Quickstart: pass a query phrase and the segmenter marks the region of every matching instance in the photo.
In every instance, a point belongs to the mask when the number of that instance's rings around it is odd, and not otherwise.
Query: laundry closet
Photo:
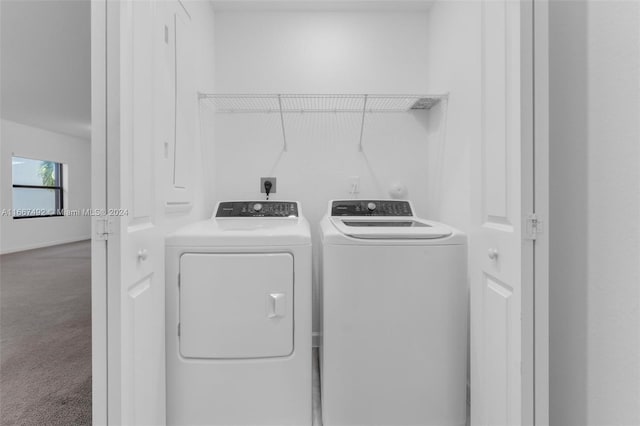
[[[111,290],[93,300],[104,315],[94,326],[112,327],[104,339],[94,339],[94,352],[105,352],[94,366],[96,417],[118,419],[115,423],[154,424],[166,422],[165,360],[165,321],[165,285],[176,271],[165,268],[164,238],[183,226],[210,219],[220,202],[239,200],[266,201],[261,178],[276,178],[269,201],[297,201],[309,225],[311,244],[312,346],[323,346],[322,266],[320,224],[333,200],[411,200],[414,216],[443,223],[466,234],[467,282],[470,309],[461,309],[458,315],[470,324],[467,370],[472,424],[524,424],[533,414],[533,242],[538,228],[533,208],[533,107],[533,12],[530,2],[458,1],[200,1],[166,2],[138,1],[93,11],[94,28],[104,28],[103,35],[93,35],[94,69],[104,69],[102,83],[94,83],[94,93],[106,92],[106,109],[94,98],[94,140],[102,128],[105,163],[94,153],[96,200],[107,208],[129,208],[128,218],[97,218],[94,227],[109,243],[94,242],[94,250],[112,260],[94,261],[94,292],[106,285]],[[369,291],[393,293],[393,281],[385,288],[373,288]]]
[[[399,186],[399,197],[411,199],[419,215],[467,230],[470,216],[470,145],[480,132],[480,5],[454,4],[442,7],[459,9],[459,18],[451,11],[446,25],[442,24],[435,4],[431,14],[425,10],[405,10],[391,6],[381,11],[360,6],[353,10],[280,10],[224,9],[215,13],[214,64],[215,68],[214,93],[232,96],[203,98],[200,106],[201,120],[212,123],[213,128],[203,133],[203,143],[212,143],[212,193],[215,200],[262,198],[259,178],[264,175],[277,177],[277,192],[271,199],[300,200],[317,241],[319,220],[326,214],[328,200],[344,198],[391,198]],[[259,97],[270,94],[291,96],[283,99],[285,111],[281,117],[277,98],[267,99]],[[420,98],[430,99],[434,104],[430,109],[411,109]],[[317,308],[313,329],[319,332]]]

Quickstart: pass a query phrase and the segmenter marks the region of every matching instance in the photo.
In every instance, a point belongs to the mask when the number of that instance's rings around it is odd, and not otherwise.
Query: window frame
[[[36,185],[12,184],[12,189],[37,189],[54,190],[56,194],[56,201],[55,214],[43,215],[36,215],[12,216],[13,219],[24,219],[41,218],[60,217],[64,217],[64,198],[63,175],[64,164],[59,162],[48,160],[42,160],[25,157],[18,157],[13,154],[12,158],[26,158],[32,160],[55,163],[57,169],[56,178],[57,185],[55,186]],[[12,192],[12,198],[13,196],[13,190]]]

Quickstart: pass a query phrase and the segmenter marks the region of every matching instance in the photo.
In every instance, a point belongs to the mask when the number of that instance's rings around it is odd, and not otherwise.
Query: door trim
[[[542,232],[538,234],[534,244],[534,425],[539,426],[549,426],[549,251],[549,108],[549,49],[548,40],[549,0],[533,0],[533,39],[534,61],[533,67],[534,79],[534,211],[543,221]]]
[[[521,303],[522,325],[521,360],[522,382],[522,413],[521,421],[523,426],[536,425],[536,401],[535,397],[536,389],[536,365],[535,353],[536,349],[535,330],[536,313],[535,298],[535,272],[536,264],[535,259],[536,241],[527,239],[527,216],[535,211],[535,153],[536,149],[535,126],[535,19],[535,0],[528,0],[521,2],[521,113],[522,118],[521,138],[522,142],[521,151],[521,164],[522,182],[521,187],[522,205],[522,267],[521,271],[522,281],[522,296]]]
[[[106,158],[107,136],[107,69],[106,54],[107,38],[106,0],[91,0],[91,109],[92,125],[91,148],[91,206],[94,211],[107,210],[107,162]],[[108,375],[107,360],[108,345],[107,338],[108,325],[107,312],[107,240],[95,238],[99,230],[99,217],[94,216],[90,219],[92,224],[91,267],[91,285],[92,353],[92,424],[97,425],[107,425],[108,393],[107,379]]]

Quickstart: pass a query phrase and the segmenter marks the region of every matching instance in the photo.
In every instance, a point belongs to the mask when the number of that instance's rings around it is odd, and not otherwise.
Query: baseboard
[[[77,237],[69,239],[53,241],[43,242],[38,243],[5,250],[0,250],[0,255],[14,253],[31,250],[48,247],[77,242],[89,240],[91,239],[90,235],[86,235],[88,236]]]

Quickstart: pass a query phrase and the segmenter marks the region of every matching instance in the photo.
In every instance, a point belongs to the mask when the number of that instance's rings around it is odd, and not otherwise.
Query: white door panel
[[[179,0],[161,5],[164,9],[165,32],[164,59],[165,64],[164,85],[161,89],[170,88],[168,107],[163,112],[164,124],[158,124],[165,127],[167,132],[165,140],[166,146],[165,160],[168,164],[169,175],[166,188],[165,203],[168,208],[177,208],[183,211],[188,211],[193,202],[193,182],[194,144],[196,133],[197,105],[198,101],[194,78],[195,58],[191,30],[191,19],[187,11]]]
[[[152,287],[155,285],[152,274],[141,278],[139,282],[132,284],[127,292],[126,307],[124,314],[123,323],[127,325],[127,330],[122,336],[126,338],[125,345],[125,365],[127,369],[123,382],[123,388],[128,390],[129,398],[124,402],[123,407],[126,411],[124,418],[129,419],[128,424],[153,424],[159,420],[152,409],[148,409],[154,406],[154,396],[158,393],[149,391],[150,386],[156,387],[161,385],[158,379],[159,375],[151,361],[155,355],[154,340],[154,333],[150,331],[155,329],[153,322],[153,314],[154,304]]]
[[[108,364],[109,425],[164,424],[164,336],[163,323],[164,305],[162,232],[157,223],[156,205],[157,187],[155,171],[158,147],[154,104],[160,100],[154,89],[154,83],[157,36],[156,25],[156,3],[152,0],[107,2],[108,24],[107,46],[112,46],[112,54],[107,61],[107,74],[112,76],[106,101],[110,106],[107,115],[110,130],[107,135],[109,173],[107,177],[108,196],[107,207],[114,215],[114,232],[108,239],[109,345]]]
[[[111,232],[108,236],[106,261],[107,277],[107,346],[106,389],[108,405],[106,412],[98,421],[114,425],[163,425],[165,421],[164,317],[164,243],[166,205],[170,204],[174,178],[175,116],[182,115],[195,123],[195,112],[186,110],[189,104],[186,100],[190,95],[197,102],[191,77],[183,104],[176,104],[176,81],[175,17],[180,16],[184,23],[180,31],[187,34],[190,29],[188,15],[180,2],[158,2],[154,0],[132,0],[108,1],[94,0],[92,7],[96,20],[101,17],[106,26],[104,43],[94,36],[95,66],[107,66],[102,84],[95,83],[94,97],[106,96],[105,126],[106,142],[106,208],[113,213]],[[183,151],[192,155],[195,132],[184,131],[181,139],[189,139]],[[186,67],[191,54],[185,53],[182,66]],[[178,160],[183,170],[190,159]],[[100,51],[104,54],[105,62],[98,61]],[[189,189],[182,188],[182,200]]]
[[[174,189],[188,190],[191,185],[191,163],[194,159],[195,121],[197,114],[197,94],[195,90],[194,77],[193,44],[189,24],[190,20],[187,13],[174,13],[175,68],[175,131],[174,140],[175,150],[173,179]]]
[[[131,80],[123,79],[123,89],[130,95],[130,99],[123,103],[122,115],[123,131],[130,135],[129,160],[127,166],[131,175],[132,189],[129,202],[131,207],[130,218],[130,223],[150,223],[153,212],[154,178],[153,174],[154,166],[154,156],[153,143],[154,131],[153,110],[154,90],[152,76],[154,72],[153,35],[153,5],[150,0],[134,1],[130,7],[132,25],[130,29],[131,49],[131,59],[130,64]],[[128,48],[126,37],[123,44],[123,54]],[[131,86],[127,87],[126,82],[130,82]],[[130,114],[127,107],[131,108]]]
[[[529,280],[522,274],[534,260],[529,248],[532,243],[522,239],[522,224],[533,195],[527,162],[534,162],[526,149],[531,140],[529,132],[531,95],[528,82],[532,77],[528,56],[532,55],[529,32],[530,2],[522,2],[485,0],[483,4],[482,47],[483,130],[474,157],[481,160],[473,163],[473,220],[470,241],[471,317],[471,420],[473,425],[499,426],[528,424],[532,422],[530,392],[532,385],[523,371],[529,366],[523,344],[532,338],[532,333],[522,315],[529,315],[527,304],[532,302],[523,291]]]
[[[509,352],[510,344],[510,320],[512,313],[513,289],[493,277],[485,275],[483,285],[483,297],[482,302],[485,313],[483,332],[483,338],[487,348],[491,348],[490,353],[485,351],[485,366],[487,374],[485,378],[486,396],[486,425],[507,425],[512,424],[509,419],[513,418],[511,411],[517,408],[509,399],[510,391],[510,377],[509,366],[511,359]]]

